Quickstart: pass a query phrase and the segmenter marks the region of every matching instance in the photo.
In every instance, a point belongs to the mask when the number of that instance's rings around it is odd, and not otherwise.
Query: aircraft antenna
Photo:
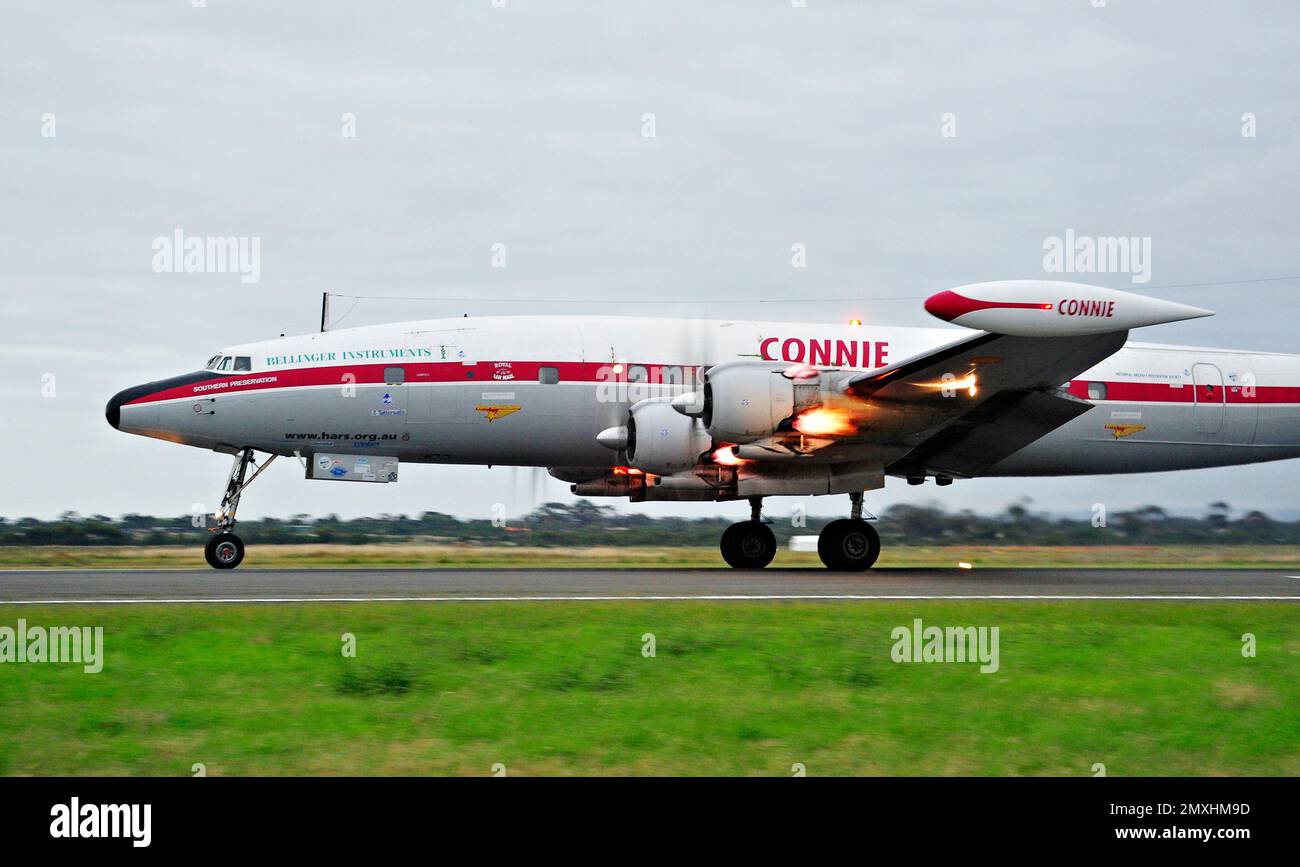
[[[328,331],[329,321],[329,309],[330,293],[324,291],[322,300],[321,323],[320,330],[322,333]]]

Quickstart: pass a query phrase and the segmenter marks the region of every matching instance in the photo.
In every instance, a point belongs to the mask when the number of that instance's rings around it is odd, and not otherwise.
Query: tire
[[[830,522],[821,532],[818,539],[818,553],[824,565],[832,571],[865,571],[873,566],[880,553],[880,541],[878,533],[871,524],[863,520],[841,519]]]
[[[236,535],[229,533],[222,533],[214,536],[209,540],[205,548],[205,558],[209,565],[216,569],[233,569],[239,566],[244,558],[245,548],[243,542]]]
[[[722,536],[720,547],[723,558],[734,569],[761,569],[766,567],[775,556],[777,544],[774,534],[767,525],[757,521],[747,521],[730,525]]]

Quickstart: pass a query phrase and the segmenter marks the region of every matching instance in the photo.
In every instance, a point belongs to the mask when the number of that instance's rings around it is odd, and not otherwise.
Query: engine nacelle
[[[745,443],[770,436],[796,409],[796,382],[782,370],[763,363],[737,362],[709,368],[706,378],[703,422],[712,436],[719,441]],[[820,391],[820,386],[809,382],[812,391]]]
[[[698,463],[701,456],[710,449],[711,440],[708,432],[698,419],[680,413],[671,406],[672,398],[653,398],[638,402],[631,407],[627,429],[627,453],[631,465],[646,472],[658,475],[668,475],[690,469]]]
[[[1114,289],[1060,281],[1021,280],[973,284],[938,293],[925,300],[925,309],[938,318],[971,328],[1012,336],[1045,337],[1106,333],[1212,315],[1212,311]]]

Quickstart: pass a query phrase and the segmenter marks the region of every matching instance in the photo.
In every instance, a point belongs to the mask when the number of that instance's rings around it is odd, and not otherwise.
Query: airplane
[[[228,347],[212,355],[201,370],[122,390],[106,405],[108,423],[122,431],[236,456],[204,555],[213,568],[234,569],[246,550],[234,531],[241,494],[278,457],[296,457],[310,480],[393,483],[402,463],[542,466],[583,497],[624,497],[631,501],[748,501],[750,518],[727,527],[719,543],[724,562],[737,569],[762,569],[773,560],[777,542],[761,511],[770,496],[848,495],[849,516],[829,523],[817,539],[820,559],[831,571],[869,570],[880,553],[880,538],[863,508],[864,493],[884,488],[886,477],[948,485],[958,479],[1157,472],[1300,458],[1300,356],[1129,342],[1131,329],[1213,315],[1212,311],[1110,288],[1058,281],[1016,280],[965,285],[927,297],[924,308],[946,325],[924,328],[866,324],[554,315],[435,319],[342,329]]]

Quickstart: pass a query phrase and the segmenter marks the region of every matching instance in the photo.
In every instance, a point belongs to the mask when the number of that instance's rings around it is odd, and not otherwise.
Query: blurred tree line
[[[723,528],[743,516],[738,504],[735,516],[702,518],[654,517],[579,500],[570,504],[546,503],[524,517],[498,524],[488,519],[465,519],[429,511],[419,516],[386,515],[345,520],[332,516],[315,518],[304,515],[239,521],[239,532],[245,540],[259,544],[449,542],[491,545],[570,546],[615,545],[641,546],[716,545]],[[1200,516],[1173,515],[1156,506],[1083,517],[1061,517],[1032,511],[1026,503],[1013,505],[1000,514],[982,515],[971,511],[951,512],[937,506],[895,505],[885,511],[876,525],[886,543],[896,545],[992,544],[1023,545],[1300,544],[1300,521],[1279,521],[1260,511],[1236,512],[1224,502],[1215,502]],[[205,526],[194,526],[193,516],[167,517],[128,515],[117,519],[99,515],[85,517],[70,511],[53,520],[0,518],[0,545],[154,545],[199,543],[208,536]],[[815,535],[830,518],[800,518],[775,508],[766,512],[781,543],[793,535]]]

